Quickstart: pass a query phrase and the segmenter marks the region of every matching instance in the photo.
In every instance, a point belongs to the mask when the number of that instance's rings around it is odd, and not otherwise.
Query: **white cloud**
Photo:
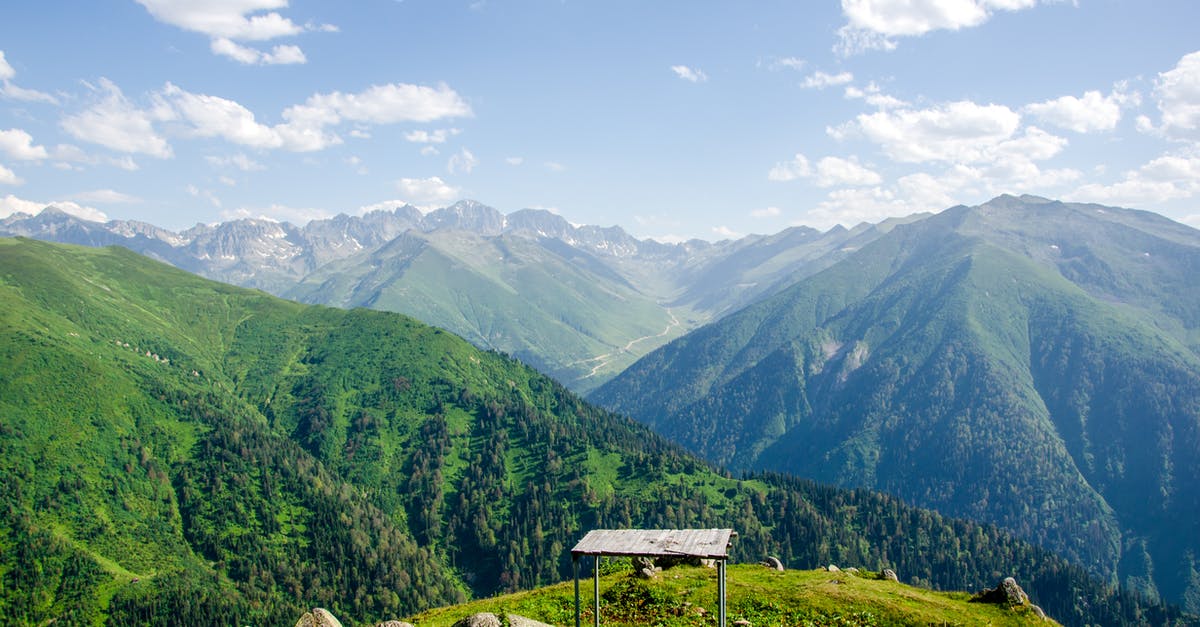
[[[313,220],[328,218],[332,216],[331,212],[323,209],[313,208],[300,208],[277,204],[272,204],[266,207],[240,207],[233,209],[221,210],[220,215],[223,220],[256,219],[277,222],[287,222],[302,226]]]
[[[13,185],[20,185],[24,183],[24,180],[19,177],[11,170],[0,164],[0,184]]]
[[[234,167],[245,172],[265,170],[265,166],[242,153],[238,153],[230,156],[208,156],[204,158],[215,167]]]
[[[567,168],[565,165],[558,162],[552,161],[547,161],[543,164],[545,168],[552,172],[556,172],[556,173],[565,171]]]
[[[824,157],[818,163],[816,171],[816,184],[821,187],[877,185],[882,181],[880,175],[874,171],[864,167],[858,163],[857,159],[843,159],[836,157]]]
[[[264,65],[306,63],[306,58],[301,49],[294,45],[277,45],[268,53],[236,42],[263,41],[298,35],[306,31],[338,32],[336,25],[307,23],[303,27],[275,10],[288,7],[288,0],[138,0],[156,20],[187,30],[211,37],[211,49],[216,54],[228,57],[242,63]]]
[[[64,118],[61,123],[63,129],[75,138],[97,144],[120,152],[145,154],[160,158],[172,157],[172,149],[165,139],[154,130],[153,122],[162,119],[164,112],[138,109],[126,99],[120,89],[108,79],[101,78],[99,91],[103,93],[100,100],[84,111]]]
[[[219,137],[236,144],[261,149],[284,149],[296,152],[318,151],[343,142],[342,138],[330,129],[346,121],[371,124],[388,124],[407,121],[426,122],[446,117],[470,116],[471,110],[458,94],[444,84],[434,87],[405,84],[376,85],[358,93],[337,92],[312,95],[304,104],[291,106],[282,112],[285,123],[270,125],[259,122],[253,112],[237,102],[220,97],[188,92],[168,82],[155,97],[159,109],[170,117],[188,123],[191,135],[199,137]]]
[[[702,70],[694,69],[684,65],[675,65],[670,68],[680,79],[695,83],[708,81],[708,77]]]
[[[355,215],[364,215],[376,211],[382,211],[391,212],[398,208],[405,206],[408,201],[397,199],[393,199],[359,207]]]
[[[1181,198],[1193,198],[1200,194],[1200,157],[1192,156],[1165,155],[1149,162],[1137,169],[1125,172],[1122,179],[1109,185],[1093,184],[1082,186],[1069,195],[1071,200],[1090,201],[1129,206],[1141,206],[1154,205]]]
[[[1036,6],[1036,0],[842,0],[842,9],[848,23],[838,31],[840,41],[835,50],[846,55],[873,49],[891,50],[897,46],[892,37],[919,36],[935,30],[956,30],[982,25],[998,10],[1016,11]]]
[[[1124,95],[1118,92],[1105,96],[1098,91],[1091,90],[1084,93],[1082,98],[1068,95],[1044,102],[1027,105],[1024,110],[1044,122],[1079,133],[1113,130],[1121,119],[1121,106],[1125,99]]]
[[[781,209],[774,206],[769,206],[764,208],[752,210],[750,213],[751,216],[757,218],[763,218],[776,217],[781,215]]]
[[[459,173],[470,173],[478,164],[478,160],[467,148],[462,148],[459,153],[451,156],[447,164],[447,171],[452,174]]]
[[[894,109],[910,106],[907,102],[883,93],[876,83],[872,82],[863,89],[849,84],[845,89],[844,96],[848,99],[862,99],[868,104],[876,107],[880,109]]]
[[[161,100],[182,119],[191,125],[190,134],[199,137],[219,137],[236,144],[259,148],[277,148],[284,145],[285,140],[278,130],[257,122],[254,113],[237,102],[214,96],[190,93],[168,82],[161,93]]]
[[[39,101],[57,105],[58,101],[54,96],[35,90],[22,88],[10,82],[16,75],[15,69],[6,61],[4,50],[0,50],[0,95],[9,99],[34,102]]]
[[[447,205],[461,196],[460,190],[444,182],[440,177],[435,176],[423,179],[413,178],[401,178],[396,182],[397,188],[406,199],[404,202],[425,210]]]
[[[1162,117],[1161,130],[1169,137],[1184,139],[1200,139],[1200,50],[1183,56],[1174,68],[1158,75],[1154,91]]]
[[[110,189],[100,189],[74,194],[69,197],[72,200],[105,204],[121,204],[138,203],[142,200],[137,197]]]
[[[0,150],[14,160],[33,161],[47,159],[49,155],[45,147],[38,145],[33,145],[31,135],[23,130],[15,129],[0,130]]]
[[[348,94],[336,92],[311,96],[304,105],[293,106],[284,112],[284,118],[289,120],[306,119],[313,115],[351,121],[378,124],[387,124],[403,122],[430,122],[445,118],[469,117],[473,114],[469,105],[452,89],[443,83],[436,87],[399,83],[374,85],[361,92]]]
[[[972,162],[984,159],[993,152],[997,144],[1011,138],[1021,123],[1019,114],[1001,105],[979,105],[969,101],[959,101],[927,109],[917,110],[907,109],[861,114],[852,122],[829,131],[837,139],[859,133],[880,146],[892,159],[903,162],[916,163],[932,161],[959,162]]]
[[[0,218],[7,217],[15,213],[23,213],[31,215],[36,215],[40,213],[46,208],[51,206],[82,219],[98,222],[104,222],[109,219],[104,213],[92,207],[83,206],[71,201],[43,202],[32,201],[16,197],[10,194],[0,199]]]
[[[454,128],[448,129],[438,129],[433,131],[421,130],[417,130],[411,131],[405,134],[405,139],[410,142],[417,143],[433,143],[437,144],[444,143],[449,137],[461,133],[460,129]]]
[[[777,58],[772,61],[771,66],[773,68],[785,68],[798,71],[805,67],[807,63],[804,59],[793,57],[785,57],[783,58]]]
[[[742,235],[726,226],[720,225],[721,226],[712,227],[711,230],[714,234],[723,239],[737,239],[743,236]]]
[[[859,164],[856,158],[845,159],[837,157],[828,156],[819,160],[814,168],[803,154],[798,154],[791,160],[778,163],[768,172],[768,180],[785,182],[803,178],[813,178],[819,187],[877,185],[882,180],[879,174]]]
[[[525,158],[518,156],[514,156],[512,157],[506,157],[505,160],[506,163],[513,166],[519,166],[523,164]]]
[[[811,175],[811,168],[807,159],[803,154],[797,153],[792,160],[777,163],[768,173],[768,179],[772,181],[785,182],[793,180]]]
[[[853,81],[853,74],[849,72],[842,72],[835,75],[832,75],[822,71],[817,71],[810,75],[801,83],[801,87],[806,88],[810,88],[823,89],[830,86],[843,85]]]
[[[301,49],[294,45],[275,45],[270,52],[264,52],[257,49],[241,45],[227,38],[216,38],[211,41],[211,49],[213,53],[231,58],[241,63],[249,65],[272,65],[303,64],[307,62],[307,58]]]

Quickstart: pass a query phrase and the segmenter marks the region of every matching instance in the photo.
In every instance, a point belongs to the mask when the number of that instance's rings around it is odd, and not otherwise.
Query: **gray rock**
[[[460,620],[454,623],[453,627],[502,627],[501,619],[495,614],[483,612],[471,615]]]
[[[731,624],[740,627],[749,627],[753,624],[751,622],[745,619],[738,619]]]
[[[390,620],[377,623],[374,627],[416,627],[410,623],[397,620]]]
[[[532,619],[518,615],[512,614],[508,614],[505,616],[510,627],[553,627],[555,626]]]
[[[776,557],[772,556],[768,556],[761,564],[765,566],[774,570],[782,572],[785,568],[780,559]]]
[[[828,572],[840,572],[841,569],[835,565],[831,564],[827,567]]]
[[[856,567],[851,567],[844,569],[846,573],[854,574],[858,575],[859,571],[860,570]]]
[[[990,603],[1008,606],[1029,605],[1030,601],[1028,596],[1012,577],[1007,577],[994,588],[982,591],[971,598],[971,602]]]
[[[343,627],[339,620],[326,610],[322,608],[313,608],[310,612],[306,612],[296,623],[296,627]]]
[[[882,579],[899,583],[898,577],[894,570],[890,569],[884,569],[882,573]]]

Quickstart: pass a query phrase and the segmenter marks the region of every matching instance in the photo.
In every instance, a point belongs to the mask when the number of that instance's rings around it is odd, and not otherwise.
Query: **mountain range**
[[[425,214],[407,205],[357,216],[342,215],[301,226],[252,218],[194,227],[177,233],[141,222],[116,220],[103,223],[84,220],[50,207],[36,215],[14,214],[0,221],[0,234],[92,246],[119,245],[205,277],[310,303],[397,311],[450,330],[480,347],[512,354],[581,393],[595,388],[656,347],[825,266],[890,229],[897,221],[822,232],[800,226],[772,235],[711,243],[697,240],[673,245],[634,238],[619,227],[576,226],[548,211],[526,209],[506,215],[477,202],[464,201]]]
[[[561,581],[570,574],[569,547],[589,528],[733,527],[741,534],[732,549],[736,562],[776,555],[791,567],[833,563],[896,571],[905,582],[945,589],[976,590],[1012,574],[1050,615],[1067,624],[1171,623],[1188,620],[1176,610],[1108,586],[1063,559],[997,529],[910,507],[885,494],[839,489],[768,473],[737,480],[683,452],[641,425],[591,406],[549,378],[506,356],[479,350],[456,336],[399,314],[306,305],[203,279],[118,247],[90,248],[0,237],[0,618],[18,624],[178,624],[289,624],[313,605],[328,608],[348,624],[373,623],[464,599]]]
[[[977,207],[960,206],[895,228],[819,272],[650,353],[590,396],[591,400],[635,418],[710,460],[734,469],[783,471],[835,484],[880,490],[948,514],[995,523],[1119,581],[1197,611],[1200,607],[1200,288],[1200,232],[1152,213],[1005,195]]]

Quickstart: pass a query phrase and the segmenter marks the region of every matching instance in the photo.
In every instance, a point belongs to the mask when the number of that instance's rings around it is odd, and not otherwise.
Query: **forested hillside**
[[[457,337],[396,314],[301,305],[195,277],[118,248],[92,249],[0,238],[0,468],[4,500],[0,515],[0,614],[17,623],[172,624],[181,616],[206,624],[284,624],[319,604],[350,624],[393,618],[464,598],[558,581],[569,572],[568,548],[589,528],[634,526],[733,527],[740,532],[734,559],[753,562],[771,553],[798,567],[829,563],[894,568],[906,582],[972,591],[1013,574],[1051,615],[1069,624],[1135,622],[1164,623],[1179,617],[1174,611],[1102,585],[1085,571],[998,530],[908,507],[895,498],[765,474],[737,480],[708,466],[628,420],[592,407],[556,383],[504,355],[479,351]]]
[[[895,230],[842,261],[773,297],[686,336],[641,360],[591,398],[640,420],[718,463],[737,468],[782,471],[842,485],[878,489],[945,513],[995,523],[1109,577],[1200,611],[1200,526],[1200,360],[1197,356],[1200,232],[1149,213],[1004,196],[979,207],[959,207]]]

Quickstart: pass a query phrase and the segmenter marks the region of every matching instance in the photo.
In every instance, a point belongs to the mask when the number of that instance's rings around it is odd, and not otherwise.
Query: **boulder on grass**
[[[296,627],[343,627],[339,620],[329,612],[323,608],[313,608],[310,612],[306,612],[296,623]]]
[[[453,627],[502,627],[501,620],[496,614],[483,612],[468,616],[454,623]]]

